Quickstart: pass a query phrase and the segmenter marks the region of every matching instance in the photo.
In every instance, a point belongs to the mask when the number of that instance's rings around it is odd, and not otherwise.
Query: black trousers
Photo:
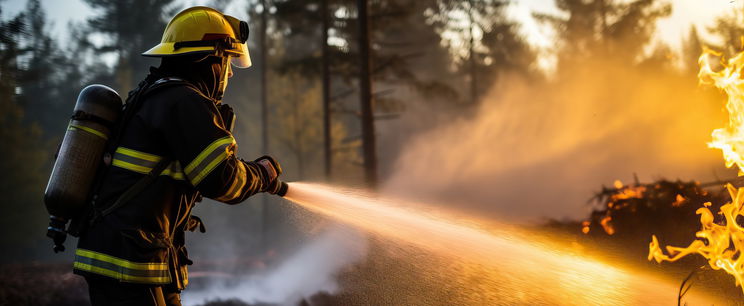
[[[180,291],[161,286],[127,283],[104,277],[85,277],[89,289],[89,293],[92,306],[181,306],[180,295]]]

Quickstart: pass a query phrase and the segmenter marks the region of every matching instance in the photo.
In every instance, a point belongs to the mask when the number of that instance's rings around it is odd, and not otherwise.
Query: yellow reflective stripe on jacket
[[[118,147],[115,152],[111,165],[121,168],[143,174],[148,174],[156,166],[158,162],[162,160],[161,156],[156,155],[135,150],[123,147]],[[171,177],[176,180],[186,180],[179,161],[173,161],[160,175],[166,175]]]
[[[193,185],[195,186],[202,180],[218,165],[228,157],[228,148],[236,143],[234,138],[231,136],[227,136],[216,140],[209,145],[193,160],[189,163],[185,169],[185,173]]]
[[[112,162],[112,165],[115,166],[136,172],[144,174],[148,174],[152,169],[152,167],[147,167],[131,163],[125,162],[121,160],[115,158]]]
[[[118,146],[113,157],[112,165],[139,173],[146,174],[152,170],[162,158],[162,157],[155,155]]]
[[[166,263],[140,263],[132,262],[112,256],[97,252],[83,249],[76,249],[76,256],[80,256],[95,259],[112,263],[126,268],[140,270],[167,270],[168,268]]]
[[[75,253],[76,257],[73,267],[79,270],[102,275],[117,279],[122,281],[131,282],[155,284],[165,284],[170,283],[171,279],[167,264],[165,263],[140,263],[128,261],[120,258],[101,253],[83,249],[77,249]]]
[[[160,156],[143,152],[138,151],[131,149],[123,147],[118,147],[116,151],[116,153],[118,153],[153,162],[159,162],[162,158]]]
[[[181,165],[179,161],[174,161],[165,169],[164,170],[161,174],[162,175],[170,176],[172,178],[176,180],[185,180],[185,175],[183,172]]]
[[[102,138],[105,140],[108,140],[108,138],[104,133],[89,127],[84,126],[80,125],[76,125],[70,124],[68,128],[68,130],[73,130],[77,129],[93,134]]]
[[[241,162],[236,164],[237,166],[235,178],[228,190],[225,194],[215,199],[215,200],[224,202],[233,200],[240,195],[242,190],[245,186],[247,182],[247,175],[245,165]]]

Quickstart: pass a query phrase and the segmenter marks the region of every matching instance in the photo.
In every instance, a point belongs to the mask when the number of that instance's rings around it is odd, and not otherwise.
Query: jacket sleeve
[[[212,101],[186,86],[170,91],[166,112],[159,117],[163,120],[154,124],[156,129],[161,132],[166,144],[174,159],[180,163],[186,180],[205,196],[224,203],[233,204],[239,203],[251,195],[264,191],[267,187],[260,166],[255,163],[242,161],[236,157],[237,144],[231,133],[225,129],[220,114]]]

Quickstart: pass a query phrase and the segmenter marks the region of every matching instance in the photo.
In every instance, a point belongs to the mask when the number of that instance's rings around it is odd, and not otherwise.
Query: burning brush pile
[[[742,286],[744,261],[740,251],[744,245],[744,218],[739,216],[744,214],[744,188],[739,189],[721,182],[702,184],[698,182],[671,181],[662,179],[652,183],[644,184],[636,182],[627,186],[617,180],[612,187],[603,187],[592,199],[595,207],[586,221],[571,224],[554,221],[549,225],[573,231],[578,237],[577,241],[592,245],[599,245],[601,250],[622,250],[639,261],[645,259],[659,263],[664,261],[673,262],[659,267],[681,281],[680,300],[692,286],[710,292],[714,291],[721,296],[744,298]],[[660,240],[673,246],[661,247]],[[691,254],[698,254],[703,256],[686,256]]]
[[[547,224],[548,228],[561,230],[573,234],[579,243],[584,242],[588,245],[600,245],[603,250],[620,249],[632,258],[645,261],[649,251],[649,237],[654,235],[666,243],[677,245],[688,245],[700,228],[700,218],[697,211],[706,205],[715,212],[732,199],[721,183],[702,184],[695,181],[673,181],[662,179],[651,183],[635,183],[626,185],[616,180],[612,187],[603,186],[590,201],[594,207],[587,218],[580,222],[568,222],[552,220]],[[706,263],[699,258],[689,257],[671,266],[671,268],[685,273]],[[719,216],[715,222],[725,222],[724,216]]]
[[[680,298],[689,287],[689,282],[697,271],[704,270],[726,274],[740,290],[738,295],[744,294],[744,230],[744,188],[738,188],[727,182],[725,188],[713,191],[704,189],[696,182],[677,182],[661,181],[651,184],[635,184],[627,187],[618,181],[613,188],[605,188],[594,198],[602,205],[593,211],[589,219],[581,224],[581,230],[584,234],[597,236],[599,232],[620,241],[629,242],[626,246],[638,247],[636,239],[650,236],[647,259],[659,263],[686,260],[704,260],[700,269],[695,270],[684,280],[680,290]],[[712,131],[712,141],[708,143],[709,148],[721,149],[727,167],[738,167],[740,175],[744,174],[744,79],[741,74],[744,69],[744,51],[727,60],[719,53],[705,48],[699,60],[701,68],[698,77],[701,84],[714,86],[725,93],[727,97],[726,109],[729,116],[728,126]],[[709,186],[723,186],[719,181]],[[663,248],[660,241],[671,244]],[[720,59],[719,63],[711,62],[711,59]]]
[[[647,237],[653,234],[663,237],[665,241],[673,243],[688,243],[690,238],[694,236],[700,224],[695,212],[705,203],[709,203],[715,209],[719,208],[725,203],[730,200],[728,194],[721,188],[706,189],[699,182],[690,182],[661,180],[648,184],[641,184],[637,182],[631,185],[624,185],[617,180],[612,188],[605,187],[592,198],[596,206],[591,213],[588,219],[581,223],[581,233],[600,240],[606,239],[623,243],[637,251],[647,252]]]

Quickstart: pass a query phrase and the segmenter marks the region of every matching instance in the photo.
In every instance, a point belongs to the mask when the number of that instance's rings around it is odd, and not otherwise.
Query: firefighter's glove
[[[261,191],[282,196],[286,194],[288,187],[286,183],[281,181],[278,176],[282,174],[282,169],[280,164],[273,158],[269,156],[263,156],[253,161],[259,165],[262,173],[262,181],[265,188]]]

